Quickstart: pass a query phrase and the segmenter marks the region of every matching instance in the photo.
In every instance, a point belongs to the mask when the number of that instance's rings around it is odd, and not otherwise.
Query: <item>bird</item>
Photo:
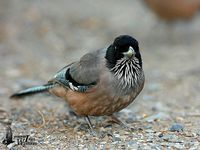
[[[134,100],[142,90],[144,86],[145,78],[143,69],[142,64],[142,58],[140,53],[139,44],[136,39],[129,35],[118,35],[110,45],[104,48],[89,52],[84,55],[77,61],[71,63],[63,68],[57,72],[53,78],[49,80],[46,84],[39,86],[35,86],[18,92],[13,94],[10,98],[19,98],[30,95],[47,91],[65,100],[76,115],[84,117],[89,127],[89,129],[94,130],[91,122],[89,116],[110,116],[115,122],[122,123],[113,113],[118,112],[126,107],[134,101]]]
[[[144,0],[145,2],[154,13],[156,13],[157,16],[164,20],[168,22],[172,22],[178,20],[188,20],[194,17],[200,9],[200,0],[169,0],[165,1],[157,0]]]

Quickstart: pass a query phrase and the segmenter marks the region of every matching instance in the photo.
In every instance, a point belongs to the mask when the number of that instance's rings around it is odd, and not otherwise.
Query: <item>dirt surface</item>
[[[2,142],[5,136],[6,126],[9,122],[13,132],[13,136],[25,135],[29,135],[29,141],[34,143],[23,146],[14,143],[7,146],[7,147],[13,149],[87,149],[91,150],[100,149],[140,149],[200,149],[200,60],[200,15],[197,15],[194,19],[189,22],[176,22],[168,24],[159,19],[139,0],[129,0],[123,1],[117,0],[103,1],[95,1],[90,0],[80,1],[59,0],[61,1],[47,0],[22,1],[0,0],[0,99],[0,138]],[[46,94],[42,94],[20,100],[9,100],[9,95],[23,88],[45,83],[50,78],[62,67],[71,62],[76,60],[85,53],[89,51],[104,47],[110,43],[118,34],[129,34],[135,37],[139,40],[144,66],[146,81],[144,89],[138,98],[127,108],[117,114],[118,117],[129,125],[133,127],[132,131],[126,129],[116,124],[108,124],[105,117],[91,117],[92,122],[95,126],[96,136],[91,135],[83,118],[77,117],[70,113],[67,104],[59,98]],[[5,145],[0,144],[0,149],[6,149]]]

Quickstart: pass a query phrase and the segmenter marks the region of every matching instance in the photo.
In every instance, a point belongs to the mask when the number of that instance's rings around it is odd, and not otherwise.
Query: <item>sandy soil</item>
[[[13,132],[13,136],[20,135],[28,135],[37,145],[8,145],[8,147],[15,149],[87,149],[91,150],[98,149],[192,149],[200,149],[200,97],[199,93],[200,89],[200,19],[199,15],[189,22],[179,22],[168,24],[156,17],[143,3],[138,0],[133,1],[131,0],[122,1],[118,0],[102,1],[94,1],[90,0],[80,1],[59,0],[61,1],[47,0],[22,1],[0,0],[0,99],[0,139],[5,138],[6,126],[9,122]],[[127,108],[117,114],[119,118],[135,129],[130,131],[116,124],[106,124],[107,117],[91,118],[98,136],[91,136],[83,118],[77,117],[70,113],[67,104],[63,101],[56,97],[45,94],[38,95],[15,101],[8,98],[10,94],[23,88],[44,83],[55,74],[57,70],[69,63],[76,60],[81,56],[88,51],[106,47],[118,34],[129,34],[135,37],[139,40],[144,63],[144,67],[146,78],[145,88],[136,101]],[[6,145],[0,144],[0,149],[6,149]],[[179,132],[173,131],[174,126]]]

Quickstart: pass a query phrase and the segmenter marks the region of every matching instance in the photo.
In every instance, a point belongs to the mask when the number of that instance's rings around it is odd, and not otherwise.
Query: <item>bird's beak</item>
[[[135,51],[130,45],[128,51],[123,53],[125,57],[129,58],[133,57],[134,54],[135,56]]]

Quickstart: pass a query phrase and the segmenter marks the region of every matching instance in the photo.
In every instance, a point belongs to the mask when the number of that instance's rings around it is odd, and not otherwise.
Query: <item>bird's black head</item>
[[[139,46],[138,41],[134,38],[128,35],[122,35],[115,38],[115,39],[113,43],[107,49],[106,55],[105,57],[107,61],[107,64],[109,68],[113,68],[116,65],[117,61],[123,58],[128,59],[134,59],[135,56],[139,61],[139,62],[142,67],[142,61],[141,56],[139,50]]]

